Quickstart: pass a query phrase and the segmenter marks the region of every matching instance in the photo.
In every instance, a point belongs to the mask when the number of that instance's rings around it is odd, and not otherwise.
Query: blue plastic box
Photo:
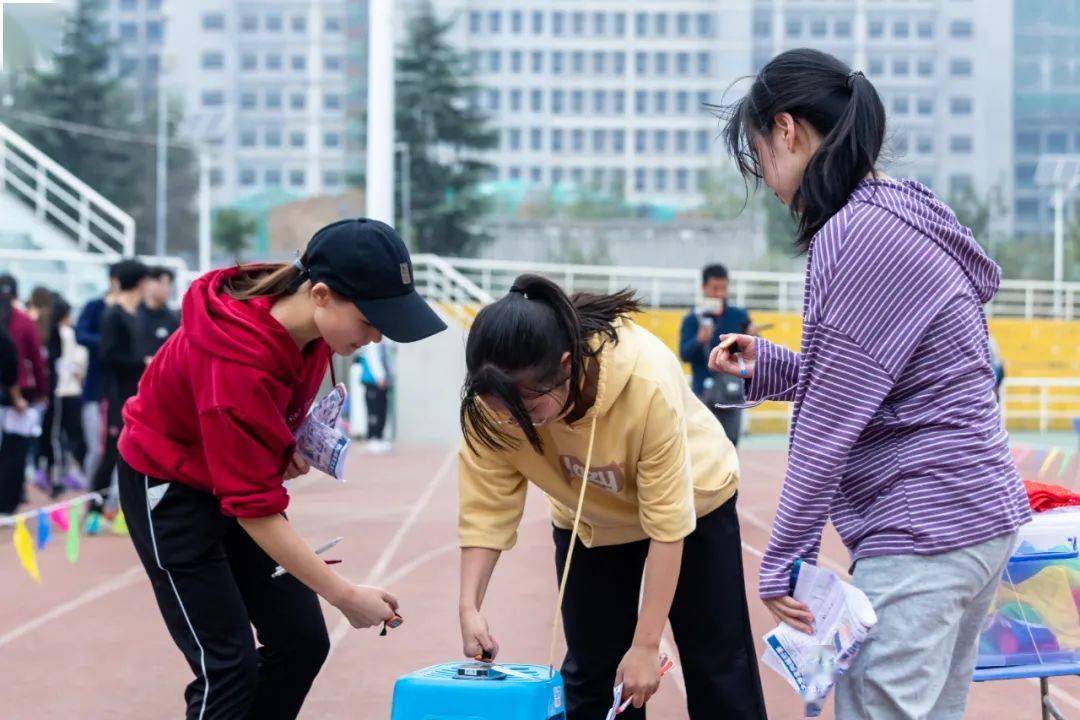
[[[448,663],[428,667],[400,677],[394,687],[391,720],[565,720],[565,701],[563,680],[557,671],[550,678],[548,666],[524,665],[506,665],[510,670],[527,675],[532,679],[509,676],[479,679],[463,679],[457,674],[461,663]]]

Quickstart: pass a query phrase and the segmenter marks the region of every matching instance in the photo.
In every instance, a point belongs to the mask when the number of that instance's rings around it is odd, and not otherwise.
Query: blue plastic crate
[[[400,677],[395,684],[390,720],[565,720],[565,701],[563,680],[557,671],[550,678],[548,666],[526,665],[505,665],[511,670],[529,676],[530,679],[496,674],[495,678],[467,679],[459,677],[458,670],[463,663],[446,663],[425,668]]]

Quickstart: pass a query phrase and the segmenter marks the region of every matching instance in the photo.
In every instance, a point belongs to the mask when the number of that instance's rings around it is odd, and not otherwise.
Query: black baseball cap
[[[396,231],[386,223],[366,218],[339,220],[317,231],[308,244],[303,268],[312,283],[323,282],[336,293],[354,302],[371,324],[385,336],[396,342],[407,343],[423,339],[445,330],[447,326],[416,291],[412,263],[407,247]]]

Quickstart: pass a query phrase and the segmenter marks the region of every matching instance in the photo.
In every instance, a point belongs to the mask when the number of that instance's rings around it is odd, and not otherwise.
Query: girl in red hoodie
[[[168,629],[196,676],[186,690],[187,718],[295,718],[330,644],[317,595],[339,608],[355,628],[369,627],[393,618],[398,600],[382,589],[354,585],[332,571],[291,528],[283,513],[290,499],[282,482],[307,472],[309,466],[296,450],[294,438],[327,371],[332,351],[345,356],[385,335],[398,342],[417,341],[446,327],[415,291],[408,251],[394,229],[375,220],[340,220],[320,230],[293,266],[254,265],[209,273],[193,283],[182,303],[182,324],[153,359],[140,382],[138,394],[125,405],[119,474],[121,506]],[[289,574],[272,579],[277,564]],[[256,649],[250,626],[254,625],[261,647]]]

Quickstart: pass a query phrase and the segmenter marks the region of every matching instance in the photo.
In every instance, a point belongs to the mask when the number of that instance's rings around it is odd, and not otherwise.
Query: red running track
[[[388,719],[393,680],[400,674],[432,663],[457,659],[461,653],[457,624],[456,482],[452,451],[442,448],[403,449],[386,456],[352,455],[347,483],[341,486],[319,475],[299,480],[289,515],[299,531],[314,545],[337,535],[346,539],[333,553],[345,561],[337,567],[354,581],[384,583],[401,597],[405,626],[381,639],[375,631],[352,631],[333,608],[324,608],[334,648],[308,699],[302,718]],[[148,584],[127,538],[86,538],[78,565],[68,566],[59,543],[38,554],[44,583],[36,586],[21,570],[9,541],[0,546],[0,676],[4,681],[2,718],[115,720],[178,717],[189,672],[165,631]],[[518,547],[503,557],[492,584],[486,610],[507,662],[545,663],[556,584],[546,507],[539,492],[530,495]],[[782,450],[750,450],[743,452],[743,479],[739,501],[748,585],[752,589],[782,478],[784,459]],[[967,718],[1008,720],[1039,717],[1037,682],[1022,680],[973,686]],[[771,719],[801,718],[800,704],[788,687],[767,668],[761,673]],[[650,705],[650,718],[686,720],[680,674],[670,675]],[[1056,700],[1065,714],[1080,717],[1080,681],[1071,678],[1052,681]],[[842,569],[847,554],[830,530],[824,542],[824,559]],[[771,618],[752,594],[749,602],[756,636],[771,628]]]

